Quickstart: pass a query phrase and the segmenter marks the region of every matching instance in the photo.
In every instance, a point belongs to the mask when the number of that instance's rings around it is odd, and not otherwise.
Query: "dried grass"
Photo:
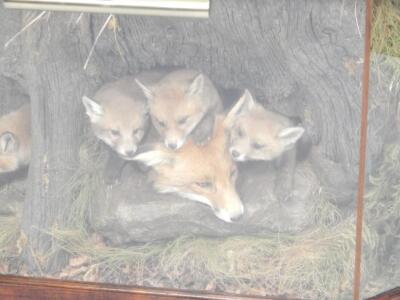
[[[18,217],[14,216],[2,216],[0,219],[0,262],[10,259],[16,256],[17,254],[16,248],[20,230]]]

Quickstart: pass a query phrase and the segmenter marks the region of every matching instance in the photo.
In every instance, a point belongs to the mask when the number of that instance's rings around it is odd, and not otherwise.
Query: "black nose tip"
[[[239,216],[231,217],[231,221],[234,222],[236,222],[240,220],[242,216],[243,215],[237,215]]]
[[[126,156],[130,157],[134,156],[135,152],[135,151],[130,150],[132,151],[127,151],[126,154]]]
[[[168,143],[167,145],[169,146],[167,147],[173,150],[177,149],[177,144],[175,143]]]
[[[231,153],[232,157],[236,158],[240,156],[240,153],[238,151],[234,150],[232,150]]]

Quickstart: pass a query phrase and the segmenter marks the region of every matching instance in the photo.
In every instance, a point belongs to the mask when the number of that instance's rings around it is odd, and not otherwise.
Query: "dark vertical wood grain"
[[[28,30],[23,40],[23,56],[26,81],[31,100],[32,120],[32,153],[27,191],[22,219],[22,234],[26,241],[24,251],[24,261],[30,270],[39,275],[58,269],[64,261],[57,250],[52,247],[52,240],[48,233],[54,226],[63,227],[65,216],[69,209],[73,194],[65,188],[79,164],[79,147],[83,121],[81,97],[87,84],[82,67],[81,44],[80,40],[81,34],[79,26],[74,26],[70,14],[53,13],[46,16],[33,28]]]
[[[364,197],[366,177],[366,162],[367,140],[368,110],[369,77],[370,69],[370,57],[371,37],[372,15],[372,0],[366,0],[365,30],[364,45],[364,62],[362,86],[361,109],[360,139],[359,154],[358,188],[357,195],[356,222],[356,235],[354,269],[353,299],[356,300],[360,299],[361,277],[362,240],[363,217],[364,213]]]

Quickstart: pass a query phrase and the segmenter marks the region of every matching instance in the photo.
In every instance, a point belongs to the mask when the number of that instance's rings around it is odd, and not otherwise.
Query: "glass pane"
[[[14,274],[251,295],[279,295],[316,299],[348,299],[352,293],[355,232],[355,195],[357,183],[360,112],[360,87],[363,62],[364,2],[360,1],[230,1],[214,0],[209,19],[177,18],[78,13],[0,10],[1,63],[0,86],[2,90],[0,137],[2,177],[0,223],[1,272]],[[379,243],[374,229],[366,228],[364,242],[367,257],[376,254]],[[379,156],[379,144],[373,143],[371,155]],[[30,106],[17,110],[27,101]]]

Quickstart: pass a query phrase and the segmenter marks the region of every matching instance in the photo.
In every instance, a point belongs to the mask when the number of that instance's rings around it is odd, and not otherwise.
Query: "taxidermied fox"
[[[227,139],[225,133],[225,124],[222,117],[217,117],[215,129],[211,139],[206,145],[197,145],[190,138],[180,149],[175,151],[166,147],[161,143],[150,145],[150,149],[138,154],[135,159],[153,168],[150,178],[155,189],[160,193],[174,193],[188,199],[200,202],[210,206],[217,217],[226,222],[232,222],[244,213],[244,208],[239,196],[236,191],[235,184],[237,177],[237,169],[227,150],[226,145]]]
[[[196,144],[202,144],[212,135],[213,131],[215,117],[217,113],[222,111],[222,103],[217,90],[209,78],[203,74],[193,70],[180,69],[171,72],[154,85],[147,85],[138,78],[137,82],[141,87],[148,100],[151,119],[155,128],[162,138],[166,146],[172,150],[176,150],[183,146],[187,138],[191,136]]]
[[[112,149],[109,160],[106,167],[106,181],[111,184],[118,179],[123,168],[127,161],[132,160],[139,144],[143,139],[148,130],[150,122],[149,119],[147,101],[141,89],[135,82],[135,77],[126,77],[104,85],[97,91],[92,99],[84,95],[82,99],[86,112],[89,117],[94,134]],[[156,72],[146,72],[137,77],[147,83],[152,83],[160,79],[164,74]]]
[[[26,166],[30,163],[31,149],[31,113],[30,104],[24,104],[20,108],[1,117],[0,118],[0,173],[6,173],[16,171],[22,167]]]
[[[275,190],[280,198],[286,198],[291,191],[293,186],[293,177],[298,155],[297,149],[305,131],[304,128],[293,123],[290,118],[265,109],[263,106],[256,102],[248,90],[245,90],[243,95],[228,113],[227,118],[229,122],[229,151],[232,158],[236,161],[261,160],[278,162],[279,168]],[[301,148],[306,149],[306,147]]]

